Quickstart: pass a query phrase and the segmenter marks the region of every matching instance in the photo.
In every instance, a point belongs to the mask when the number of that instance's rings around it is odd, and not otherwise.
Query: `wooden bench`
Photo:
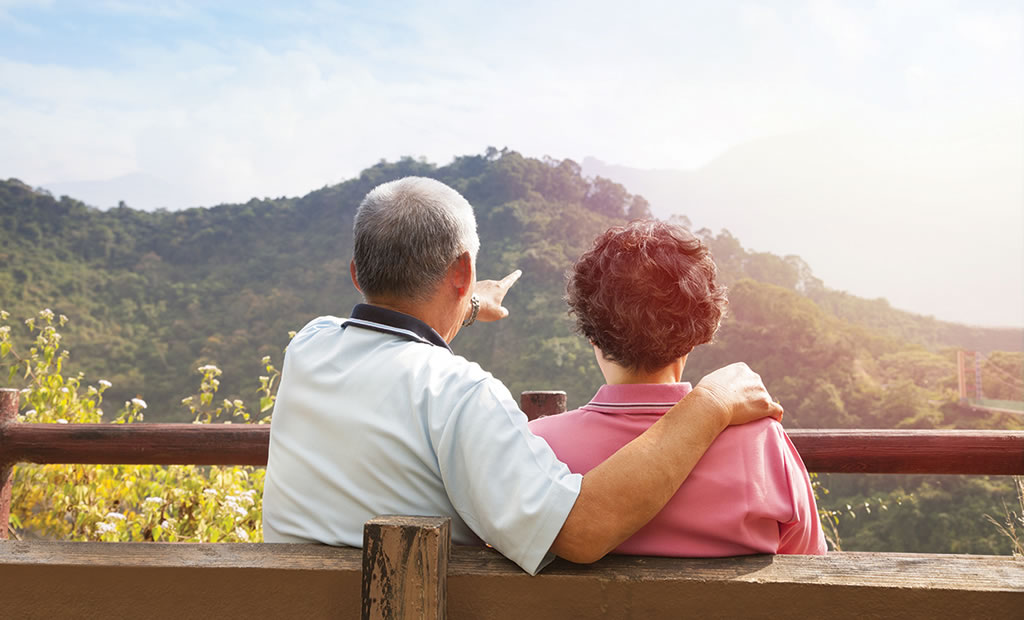
[[[360,549],[294,544],[216,544],[9,542],[0,545],[0,581],[3,585],[1,606],[3,618],[74,618],[131,616],[149,618],[435,618],[555,619],[570,618],[890,618],[1020,618],[1024,605],[1024,561],[1004,556],[985,556],[848,552],[817,556],[755,556],[715,559],[692,559],[610,556],[592,565],[575,565],[558,559],[538,576],[532,578],[492,549],[456,546],[449,552],[443,536],[431,536],[441,527],[434,518],[425,525],[407,519],[376,519],[366,529],[377,531],[381,544]]]

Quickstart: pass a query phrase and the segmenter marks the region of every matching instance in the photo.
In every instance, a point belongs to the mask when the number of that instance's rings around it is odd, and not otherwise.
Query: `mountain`
[[[1024,326],[1024,191],[1024,143],[1020,121],[992,121],[943,140],[912,130],[884,132],[826,129],[762,139],[739,145],[696,170],[646,170],[608,164],[590,157],[583,160],[585,175],[606,177],[649,199],[653,214],[666,218],[673,214],[686,215],[697,228],[727,229],[752,248],[777,254],[800,254],[831,287],[871,298],[887,298],[894,306],[956,322],[989,325]]]
[[[345,315],[360,298],[348,278],[352,218],[362,196],[378,183],[412,174],[436,177],[461,191],[476,207],[482,244],[478,267],[482,277],[500,277],[518,267],[526,274],[509,297],[510,320],[460,335],[455,347],[506,381],[515,392],[526,389],[565,389],[572,404],[586,400],[601,381],[588,346],[574,334],[562,301],[565,270],[601,230],[645,211],[647,202],[607,179],[588,180],[575,162],[533,159],[491,148],[487,154],[462,157],[443,167],[409,158],[375,165],[356,178],[303,196],[179,211],[144,212],[124,206],[100,211],[68,197],[57,198],[12,179],[0,185],[0,307],[24,318],[46,306],[71,318],[66,337],[76,363],[92,381],[103,377],[115,383],[111,396],[121,399],[143,394],[155,407],[151,419],[182,417],[177,401],[195,390],[194,368],[213,362],[224,368],[223,395],[249,397],[264,354],[278,360],[290,333],[320,314]],[[718,343],[693,356],[687,370],[697,378],[712,365],[739,360],[764,364],[763,374],[780,384],[772,390],[796,406],[822,381],[843,400],[858,403],[829,414],[793,407],[791,421],[804,426],[897,425],[907,417],[878,416],[885,394],[887,356],[912,351],[944,369],[943,379],[928,389],[953,385],[951,347],[1020,352],[1023,330],[981,329],[942,323],[828,289],[799,257],[747,251],[731,233],[703,231],[726,282],[733,286],[731,319],[724,326]],[[945,424],[998,424],[925,403],[920,410]],[[945,397],[925,391],[913,398],[946,403]],[[872,380],[853,380],[866,373]]]
[[[196,392],[199,366],[216,362],[224,371],[218,397],[255,399],[264,354],[279,366],[290,332],[321,314],[345,315],[360,298],[349,280],[352,218],[363,195],[381,182],[414,174],[438,178],[462,192],[475,207],[482,244],[477,267],[482,278],[498,278],[519,267],[525,274],[506,299],[509,319],[463,330],[452,347],[495,374],[515,393],[527,389],[564,389],[572,407],[585,403],[602,381],[589,345],[574,333],[562,300],[565,270],[600,231],[646,211],[647,202],[607,179],[588,179],[576,162],[529,159],[515,152],[490,149],[485,154],[461,157],[443,167],[409,158],[373,165],[354,179],[301,196],[185,210],[146,212],[123,206],[99,211],[65,195],[59,198],[14,179],[0,183],[0,308],[11,314],[0,325],[21,352],[31,345],[24,321],[46,307],[71,319],[61,330],[70,356],[64,368],[82,372],[85,386],[106,378],[114,384],[104,395],[109,420],[123,400],[142,395],[148,402],[147,421],[184,421],[189,417],[179,400]],[[1024,401],[1019,384],[1022,330],[999,330],[945,324],[827,288],[800,257],[748,251],[732,233],[701,230],[730,289],[730,311],[714,343],[697,348],[689,357],[683,379],[696,382],[708,370],[742,359],[761,374],[772,393],[786,408],[786,425],[793,427],[1024,428],[1020,415],[976,412],[958,404],[955,347],[990,349],[982,376],[988,398]],[[845,549],[1004,554],[1008,545],[980,514],[995,514],[1013,495],[1008,481],[946,477],[937,483],[918,477],[846,477],[827,479],[832,492],[824,506],[892,506],[842,523]],[[9,385],[20,388],[24,379],[3,373]],[[11,365],[0,353],[0,371]]]

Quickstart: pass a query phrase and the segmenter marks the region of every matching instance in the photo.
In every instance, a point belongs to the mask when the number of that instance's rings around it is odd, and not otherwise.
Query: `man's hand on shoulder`
[[[508,291],[522,275],[522,271],[517,269],[501,280],[486,280],[476,282],[474,291],[480,301],[480,309],[476,320],[484,322],[496,321],[508,317],[509,311],[502,304],[504,298]]]
[[[717,403],[729,425],[742,424],[766,417],[771,417],[781,421],[783,414],[783,407],[772,400],[759,375],[752,371],[745,363],[738,362],[714,371],[703,378],[693,390]]]

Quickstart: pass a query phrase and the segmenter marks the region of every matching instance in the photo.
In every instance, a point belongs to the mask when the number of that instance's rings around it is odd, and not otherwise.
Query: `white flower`
[[[247,506],[252,506],[255,502],[254,498],[249,493],[243,493],[237,496],[227,496],[224,502],[239,503],[243,504]]]
[[[115,524],[104,522],[99,522],[96,527],[97,533],[102,534],[113,532],[117,530],[117,526]]]
[[[112,511],[106,514],[105,518],[110,519],[115,519],[121,521],[125,521],[125,516],[121,513]]]
[[[215,489],[207,488],[208,489],[204,489],[203,494],[207,496],[215,497],[218,493]]]
[[[166,529],[170,529],[171,525],[168,520],[164,519],[160,524],[161,528]]]
[[[139,398],[131,398],[131,403],[141,409],[147,408],[147,403],[143,399]]]
[[[29,410],[25,411],[24,416],[27,417],[32,416],[37,414],[37,412],[34,408]]]
[[[248,534],[245,530],[240,527],[236,527],[235,531],[234,531],[237,537],[244,542],[249,542],[250,539]]]
[[[226,496],[224,500],[223,506],[240,517],[245,517],[248,513],[246,509],[239,505],[240,498],[236,496]]]
[[[240,409],[244,407],[244,403],[241,399],[237,399],[233,401],[233,403],[234,407]]]
[[[60,392],[62,392],[64,394],[68,394],[69,392],[68,388],[66,387],[62,387],[61,389],[60,387]]]
[[[219,373],[220,369],[215,365],[211,364],[207,364],[198,368],[198,371],[202,373],[213,372]]]
[[[68,424],[68,422],[67,420],[63,418],[60,418],[56,420],[56,423],[61,424]]]
[[[111,388],[112,384],[109,380],[102,379],[98,382],[101,387],[107,388]]]
[[[154,496],[150,496],[145,498],[144,502],[156,505],[161,505],[163,502],[163,498]]]
[[[38,313],[40,317],[46,320],[52,320],[54,317],[54,313],[50,308],[46,308]]]

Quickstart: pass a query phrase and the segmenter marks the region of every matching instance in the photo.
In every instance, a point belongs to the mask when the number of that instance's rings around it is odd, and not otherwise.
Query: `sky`
[[[530,156],[598,160],[638,168],[700,170],[735,147],[766,138],[831,128],[856,136],[883,136],[860,149],[882,169],[896,157],[922,162],[916,172],[925,184],[965,165],[979,169],[986,209],[965,205],[969,242],[985,244],[985,260],[976,269],[989,278],[974,305],[907,299],[898,306],[952,320],[991,325],[1024,325],[1024,12],[1020,1],[885,0],[740,2],[317,2],[299,3],[95,0],[90,2],[0,0],[0,175],[66,193],[103,208],[122,200],[132,206],[176,208],[299,194],[350,178],[379,160],[418,155],[440,164],[494,146],[512,148]],[[828,285],[873,298],[899,289],[899,280],[849,280],[825,259],[807,260]],[[801,254],[800,239],[783,239],[753,249]],[[902,222],[898,205],[885,205],[894,222]],[[980,257],[957,242],[949,250]],[[909,245],[897,262],[915,256]],[[834,263],[850,262],[836,249]]]

